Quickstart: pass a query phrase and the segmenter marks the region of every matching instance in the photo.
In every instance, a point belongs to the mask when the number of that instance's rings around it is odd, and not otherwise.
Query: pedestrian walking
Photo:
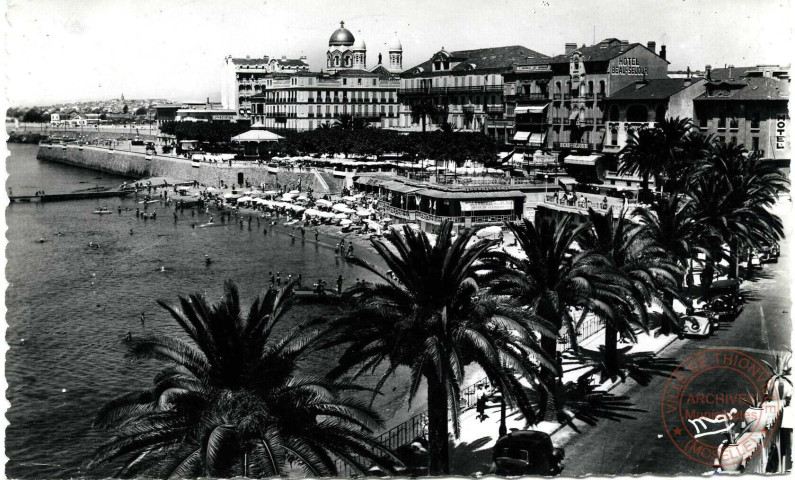
[[[343,279],[342,275],[339,275],[337,281],[336,280],[337,288],[337,293],[340,294],[341,294],[342,291]]]
[[[145,312],[142,312],[140,316],[140,320],[142,328],[145,328]]]

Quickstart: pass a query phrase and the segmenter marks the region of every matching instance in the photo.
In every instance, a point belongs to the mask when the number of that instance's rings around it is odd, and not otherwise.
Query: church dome
[[[352,48],[352,50],[366,50],[366,45],[361,34],[361,32],[357,32],[358,34]]]
[[[388,44],[388,51],[402,51],[402,45],[398,38],[396,32],[395,34]]]
[[[340,28],[335,31],[331,36],[329,40],[329,46],[350,46],[354,44],[355,39],[352,33],[348,30],[344,28],[344,22],[340,22]]]

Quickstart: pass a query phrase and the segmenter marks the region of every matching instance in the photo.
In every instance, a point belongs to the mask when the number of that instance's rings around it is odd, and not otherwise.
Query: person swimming
[[[210,255],[205,254],[205,262],[208,266],[212,263],[212,259],[208,256]]]
[[[45,241],[46,240],[42,237],[40,237],[39,242],[40,243],[44,243]]]
[[[65,235],[59,231],[54,235],[60,237]]]
[[[160,268],[160,272],[165,272],[166,270],[165,266],[161,266]]]
[[[129,234],[132,235],[133,235],[134,231],[133,233],[133,229],[130,229]]]

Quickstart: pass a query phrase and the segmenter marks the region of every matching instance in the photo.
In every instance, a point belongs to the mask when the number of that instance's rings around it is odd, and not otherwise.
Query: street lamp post
[[[544,175],[545,185],[545,200],[546,200],[548,189],[548,181],[549,175],[547,174]]]

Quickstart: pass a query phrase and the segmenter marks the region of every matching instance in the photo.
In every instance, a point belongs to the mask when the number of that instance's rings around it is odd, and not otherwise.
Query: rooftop
[[[446,52],[451,60],[462,62],[448,71],[464,71],[471,68],[478,69],[511,69],[514,63],[526,62],[528,57],[549,59],[549,57],[526,47],[518,45]],[[413,77],[415,69],[420,69],[420,74],[432,71],[433,56],[432,58],[408,70],[403,76]]]
[[[663,99],[668,98],[691,85],[703,81],[700,79],[666,78],[668,79],[649,79],[645,81],[638,81],[610,95],[606,100],[644,100]]]
[[[780,80],[775,78],[759,77],[747,77],[741,80],[720,80],[707,82],[707,92],[694,99],[696,101],[724,101],[728,100],[739,101],[745,100],[756,101],[772,100],[775,101],[788,101],[789,97],[789,80]]]
[[[647,49],[647,47],[639,43],[631,43],[623,44],[621,41],[614,38],[609,38],[603,40],[597,44],[589,46],[583,46],[575,49],[574,51],[579,52],[582,56],[582,61],[587,63],[590,62],[600,62],[610,60],[638,46]],[[570,54],[555,55],[551,60],[551,63],[570,63]]]

